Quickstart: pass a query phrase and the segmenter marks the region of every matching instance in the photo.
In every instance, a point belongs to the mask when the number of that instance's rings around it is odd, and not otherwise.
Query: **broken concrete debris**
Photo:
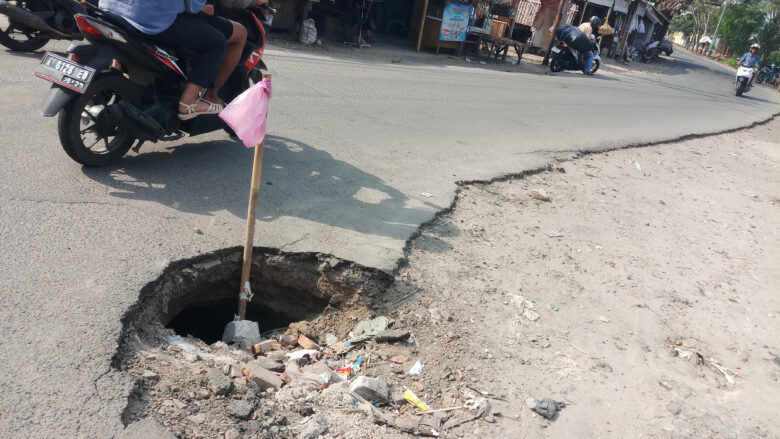
[[[232,391],[233,387],[233,382],[226,376],[222,373],[215,371],[211,371],[206,373],[206,378],[208,381],[208,385],[209,389],[216,395],[227,395]]]
[[[228,405],[228,412],[233,416],[240,419],[247,419],[250,415],[254,409],[253,405],[246,401],[242,400],[232,400]]]
[[[359,376],[351,383],[349,388],[351,393],[356,394],[369,401],[372,402],[379,400],[386,400],[388,396],[388,387],[381,379],[364,376]]]
[[[265,390],[270,388],[279,389],[283,384],[282,379],[275,373],[265,369],[255,362],[250,362],[245,364],[242,370],[247,379],[253,382],[258,386],[260,390]]]
[[[303,348],[309,350],[319,350],[321,349],[319,345],[307,337],[303,334],[299,334],[297,341],[298,345],[299,345]]]
[[[227,344],[237,344],[248,343],[251,345],[257,343],[261,340],[258,323],[247,320],[234,320],[227,324],[223,333],[222,341]]]
[[[532,410],[549,420],[553,419],[557,416],[558,412],[564,408],[566,404],[563,402],[558,402],[549,398],[545,398],[541,400],[538,400],[534,398],[528,398],[526,401],[527,406]]]

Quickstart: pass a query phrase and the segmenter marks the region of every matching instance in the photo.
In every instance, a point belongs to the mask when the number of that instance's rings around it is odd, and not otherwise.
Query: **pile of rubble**
[[[180,438],[223,437],[314,438],[322,436],[337,437],[364,437],[379,434],[385,437],[406,437],[410,434],[436,436],[443,430],[472,420],[491,416],[489,400],[475,391],[455,391],[447,397],[452,406],[433,411],[418,395],[426,386],[418,379],[425,367],[419,360],[414,336],[385,316],[360,321],[344,338],[328,333],[318,337],[291,330],[261,339],[256,322],[233,322],[226,328],[223,340],[210,345],[191,337],[170,336],[168,345],[147,350],[137,356],[129,371],[140,379],[125,413],[126,424],[151,416]],[[442,377],[452,382],[455,377]]]

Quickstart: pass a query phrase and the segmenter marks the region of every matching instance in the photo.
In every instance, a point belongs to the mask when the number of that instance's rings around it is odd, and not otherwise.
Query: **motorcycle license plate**
[[[559,53],[562,51],[557,47],[553,47],[552,46],[551,51],[555,53]]]
[[[35,75],[36,76],[80,93],[84,93],[93,78],[95,73],[94,69],[80,64],[73,61],[52,53],[46,52],[40,64],[36,70]]]

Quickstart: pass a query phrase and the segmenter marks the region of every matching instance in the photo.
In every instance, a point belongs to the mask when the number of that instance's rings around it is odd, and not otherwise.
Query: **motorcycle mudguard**
[[[73,98],[77,96],[79,93],[54,84],[53,83],[47,95],[44,100],[42,111],[43,116],[48,117],[52,117],[58,114],[61,109]]]
[[[79,64],[94,68],[97,73],[111,66],[114,56],[113,50],[108,47],[76,42],[69,47],[67,52],[77,56]],[[80,93],[53,84],[43,103],[42,112],[43,116],[48,117],[53,117],[72,99]]]

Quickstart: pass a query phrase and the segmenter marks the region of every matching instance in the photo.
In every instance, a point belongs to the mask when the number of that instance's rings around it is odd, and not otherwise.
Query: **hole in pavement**
[[[353,315],[368,315],[394,281],[391,274],[321,253],[289,253],[269,248],[254,248],[250,280],[254,299],[248,304],[247,319],[257,321],[262,332],[286,328],[291,324],[298,328],[320,326],[334,330],[351,328],[354,324]],[[174,334],[184,337],[191,335],[209,344],[220,340],[226,324],[232,320],[237,308],[241,266],[241,248],[233,247],[171,263],[158,278],[146,285],[142,290],[137,301],[124,315],[118,349],[112,360],[112,366],[121,369],[145,348],[167,345]]]
[[[224,300],[194,305],[183,310],[168,323],[167,328],[174,330],[178,335],[185,336],[190,335],[210,344],[221,340],[225,324],[232,320],[237,310],[236,300]],[[294,322],[283,314],[277,312],[270,308],[251,303],[247,305],[246,316],[247,320],[258,322],[261,333],[266,331],[284,327]]]

